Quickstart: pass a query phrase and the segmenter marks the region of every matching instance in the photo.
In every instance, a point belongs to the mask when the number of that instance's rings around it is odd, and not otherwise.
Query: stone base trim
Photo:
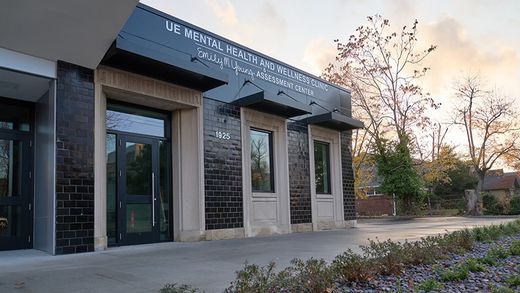
[[[300,224],[292,224],[291,227],[292,232],[297,233],[308,232],[312,232],[313,230],[312,223],[302,223]]]
[[[205,233],[204,231],[194,230],[191,230],[187,231],[182,231],[177,233],[176,236],[174,233],[174,241],[179,242],[195,242],[205,240]]]
[[[244,228],[229,228],[231,229],[226,229],[206,230],[205,233],[205,240],[217,240],[232,239],[236,239],[245,238],[245,232]]]
[[[108,246],[107,245],[108,241],[106,236],[103,236],[99,237],[94,237],[94,250],[97,251],[101,251],[106,250]]]
[[[345,220],[346,228],[357,228],[357,220],[347,220],[346,222]]]

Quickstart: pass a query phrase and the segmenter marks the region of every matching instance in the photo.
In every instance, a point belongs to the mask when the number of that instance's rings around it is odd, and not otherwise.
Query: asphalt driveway
[[[234,277],[234,272],[243,267],[244,262],[254,263],[263,265],[273,260],[283,267],[293,258],[323,258],[330,260],[348,248],[356,250],[370,238],[401,240],[414,240],[427,235],[434,235],[463,228],[510,221],[514,218],[473,218],[453,217],[451,218],[424,218],[397,221],[379,220],[366,220],[360,221],[357,228],[342,230],[291,234],[278,236],[204,242],[184,243],[177,242],[114,248],[99,252],[59,256],[51,256],[36,250],[31,250],[0,252],[0,292],[126,292],[156,292],[166,283],[182,283],[191,284],[208,292],[221,292]]]

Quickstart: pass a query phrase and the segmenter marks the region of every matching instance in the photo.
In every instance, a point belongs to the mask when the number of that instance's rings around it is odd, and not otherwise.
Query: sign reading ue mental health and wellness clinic
[[[315,90],[328,91],[329,85],[321,81],[282,65],[271,61],[255,54],[205,34],[176,22],[169,20],[165,20],[165,29],[170,32],[193,41],[196,43],[196,55],[199,59],[211,62],[217,64],[221,69],[228,68],[233,70],[237,76],[241,74],[247,75],[250,80],[261,79],[286,88],[311,96],[315,96]]]

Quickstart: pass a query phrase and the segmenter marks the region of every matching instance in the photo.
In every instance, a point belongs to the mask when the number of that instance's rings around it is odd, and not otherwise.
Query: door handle
[[[153,171],[152,173],[152,215],[153,221],[152,220],[152,225],[154,228],[156,223],[155,214],[155,175]]]

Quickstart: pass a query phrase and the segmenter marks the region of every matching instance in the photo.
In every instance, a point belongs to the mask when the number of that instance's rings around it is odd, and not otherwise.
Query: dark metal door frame
[[[123,134],[119,134],[117,138],[118,140],[118,150],[117,154],[118,158],[119,175],[118,186],[118,221],[119,245],[128,245],[160,242],[160,223],[159,218],[160,202],[157,198],[159,193],[159,140],[137,135]],[[147,144],[151,146],[151,174],[147,175],[151,177],[151,196],[141,195],[130,195],[127,191],[127,167],[125,146],[127,142]],[[152,220],[152,231],[148,232],[134,233],[127,232],[127,204],[151,204]]]
[[[20,235],[16,237],[10,236],[0,236],[0,250],[27,249],[32,248],[33,228],[33,172],[33,159],[32,136],[32,132],[25,132],[14,130],[10,130],[0,129],[0,139],[5,140],[22,141],[22,147],[21,154],[22,156],[21,193],[16,196],[6,197],[0,197],[0,206],[6,206],[11,205],[20,207],[21,220],[20,227]],[[31,128],[32,130],[32,121]]]

